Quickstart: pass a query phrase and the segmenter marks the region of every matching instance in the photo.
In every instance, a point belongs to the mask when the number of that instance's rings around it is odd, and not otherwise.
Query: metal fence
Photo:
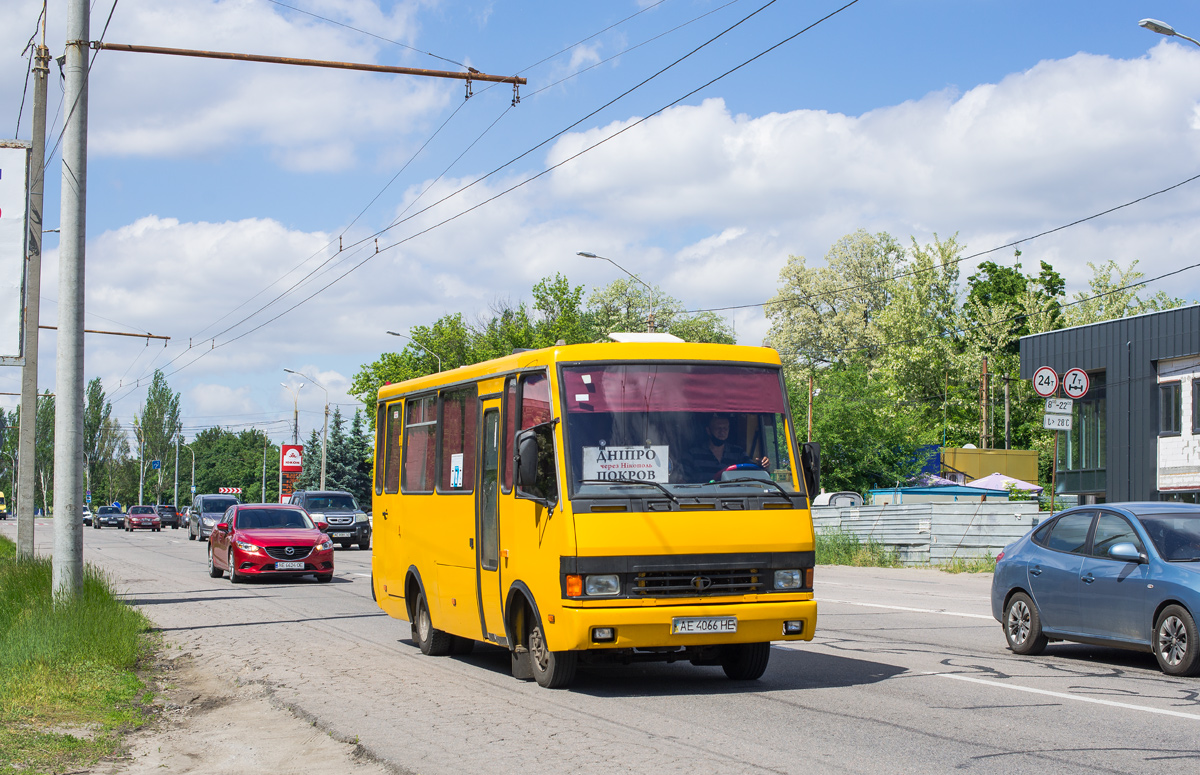
[[[841,531],[854,534],[862,541],[872,540],[896,551],[900,561],[907,565],[944,564],[957,558],[968,559],[995,556],[1006,546],[1024,535],[1042,519],[1036,500],[1003,503],[928,503],[904,505],[848,507],[813,507],[812,514],[817,534]]]

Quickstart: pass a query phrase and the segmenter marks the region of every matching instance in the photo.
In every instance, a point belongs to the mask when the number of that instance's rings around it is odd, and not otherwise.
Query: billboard
[[[280,470],[285,473],[292,472],[301,472],[303,460],[303,445],[289,445],[285,444],[281,446],[281,465]]]
[[[24,265],[26,253],[29,144],[19,141],[0,141],[0,359],[17,359],[21,357]]]

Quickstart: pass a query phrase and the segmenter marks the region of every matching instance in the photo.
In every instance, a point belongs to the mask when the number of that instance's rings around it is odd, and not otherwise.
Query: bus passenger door
[[[488,640],[498,641],[505,636],[502,611],[500,568],[499,515],[500,471],[500,419],[498,401],[486,401],[484,405],[482,426],[479,482],[476,491],[476,533],[479,604],[482,629]]]

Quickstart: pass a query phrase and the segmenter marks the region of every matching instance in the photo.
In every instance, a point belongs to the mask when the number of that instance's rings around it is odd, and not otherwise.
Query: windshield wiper
[[[740,478],[732,479],[717,482],[718,486],[730,484],[749,483],[758,483],[769,484],[775,487],[787,500],[791,501],[793,493],[790,493],[772,479],[764,479],[752,477],[744,477]]]
[[[583,484],[630,485],[642,485],[655,487],[664,493],[669,499],[678,504],[680,502],[676,496],[664,486],[657,482],[645,480],[616,480],[594,479],[582,479],[578,483]]]

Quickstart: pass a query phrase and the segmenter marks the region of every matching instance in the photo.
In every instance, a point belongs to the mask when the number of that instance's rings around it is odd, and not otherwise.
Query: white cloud
[[[390,246],[523,180],[528,171],[489,181],[383,235],[377,257],[373,245],[338,256],[308,293],[368,256],[369,261],[293,313],[227,346],[212,351],[171,379],[214,412],[272,412],[291,420],[291,398],[278,387],[284,367],[306,370],[342,399],[358,366],[404,344],[384,334],[461,310],[470,318],[499,298],[526,299],[534,281],[560,270],[575,282],[599,287],[622,275],[608,264],[576,257],[580,250],[608,256],[695,308],[757,303],[772,296],[788,253],[820,259],[835,239],[860,227],[925,241],[958,233],[970,252],[1005,244],[1136,198],[1192,175],[1200,160],[1200,53],[1162,42],[1143,57],[1127,61],[1079,53],[961,93],[945,91],[855,116],[800,109],[755,116],[734,115],[719,98],[672,109],[548,175],[424,235]],[[187,336],[211,336],[246,313],[233,308],[309,256],[324,260],[329,233],[299,231],[265,218],[206,224],[149,216],[90,239],[87,309],[132,327],[177,337],[157,359],[138,341],[89,340],[88,369],[116,385],[180,354]],[[1193,263],[1200,229],[1200,182],[1021,246],[1026,272],[1046,259],[1066,277],[1070,294],[1086,288],[1089,262],[1140,260],[1148,276]],[[288,115],[275,152],[293,166],[326,169],[350,162],[322,132],[304,124],[303,111]],[[264,143],[272,128],[211,110],[192,124],[197,138],[255,133]],[[560,160],[633,121],[629,119],[563,137],[546,156],[550,163]],[[726,311],[744,343],[758,344],[767,330],[761,311]],[[1200,273],[1192,272],[1151,288],[1190,298],[1200,297]],[[319,420],[322,391],[304,387],[302,433]],[[420,208],[470,181],[467,176],[439,181],[422,199]],[[409,187],[397,214],[427,183]],[[1010,249],[987,257],[1011,261]],[[53,294],[52,268],[43,284]]]

